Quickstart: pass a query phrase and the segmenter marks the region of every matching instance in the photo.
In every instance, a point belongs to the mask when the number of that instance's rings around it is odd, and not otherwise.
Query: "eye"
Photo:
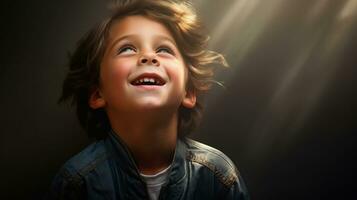
[[[136,52],[136,51],[135,47],[134,47],[130,45],[126,45],[122,47],[118,50],[118,54],[123,54],[123,53],[127,54],[129,53]]]
[[[159,53],[166,53],[174,55],[174,52],[171,48],[167,47],[159,47],[156,52]]]

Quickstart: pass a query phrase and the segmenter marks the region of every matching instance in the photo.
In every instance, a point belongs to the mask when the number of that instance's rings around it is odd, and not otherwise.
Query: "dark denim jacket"
[[[149,199],[145,183],[141,178],[139,174],[133,158],[124,143],[111,131],[106,139],[98,141],[90,145],[81,152],[66,162],[54,179],[51,189],[44,199],[93,199],[97,200],[104,199],[111,199],[115,200],[124,199]],[[193,140],[185,138],[178,140],[171,169],[168,176],[168,180],[162,188],[160,194],[159,199],[202,199],[206,200],[213,199],[227,199],[245,200],[249,199],[247,191],[239,173],[233,163],[228,157],[218,150]]]

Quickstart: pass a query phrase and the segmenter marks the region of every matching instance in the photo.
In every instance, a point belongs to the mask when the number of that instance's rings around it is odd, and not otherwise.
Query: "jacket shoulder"
[[[85,183],[85,179],[84,177],[97,167],[97,166],[107,159],[107,155],[103,141],[98,141],[91,144],[84,149],[80,152],[68,160],[61,168],[54,178],[52,182],[50,190],[46,193],[44,199],[84,199],[85,193],[84,185]]]
[[[187,159],[192,162],[195,162],[200,164],[212,171],[215,175],[224,185],[228,187],[232,186],[236,182],[238,182],[239,173],[237,169],[231,159],[222,152],[214,148],[194,140],[186,138],[185,142],[186,142],[188,149]]]
[[[108,158],[108,154],[106,150],[105,145],[103,140],[101,140],[93,143],[88,146],[80,152],[71,158],[63,165],[62,170],[62,171],[66,171],[67,175],[68,176],[72,175],[73,176],[85,176]]]

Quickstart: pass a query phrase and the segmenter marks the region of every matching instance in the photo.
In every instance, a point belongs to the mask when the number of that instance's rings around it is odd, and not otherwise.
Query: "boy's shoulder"
[[[103,162],[108,159],[108,152],[107,152],[105,147],[104,140],[100,140],[90,144],[86,147],[83,150],[72,157],[63,165],[62,169],[67,172],[69,176],[70,175],[77,176],[75,175],[84,176],[88,174],[88,173],[94,169]]]
[[[221,182],[228,187],[229,187],[236,182],[238,182],[239,172],[235,166],[232,160],[221,151],[212,147],[202,143],[188,138],[186,138],[185,141],[187,145],[188,155],[187,153],[187,158],[189,161],[197,163],[207,168],[218,177]]]
[[[92,174],[97,174],[92,172],[96,171],[97,172],[104,168],[108,167],[108,162],[106,162],[109,158],[109,154],[106,149],[104,140],[99,140],[89,145],[80,152],[75,155],[68,160],[61,168],[52,181],[52,185],[50,191],[45,195],[45,199],[57,199],[59,196],[64,195],[61,199],[81,199],[80,197],[85,190],[83,186]]]

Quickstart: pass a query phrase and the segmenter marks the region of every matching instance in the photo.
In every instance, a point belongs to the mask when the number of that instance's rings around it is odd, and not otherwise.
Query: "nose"
[[[150,65],[159,66],[160,64],[158,59],[157,59],[155,54],[144,54],[146,55],[142,55],[139,60],[139,65]]]

